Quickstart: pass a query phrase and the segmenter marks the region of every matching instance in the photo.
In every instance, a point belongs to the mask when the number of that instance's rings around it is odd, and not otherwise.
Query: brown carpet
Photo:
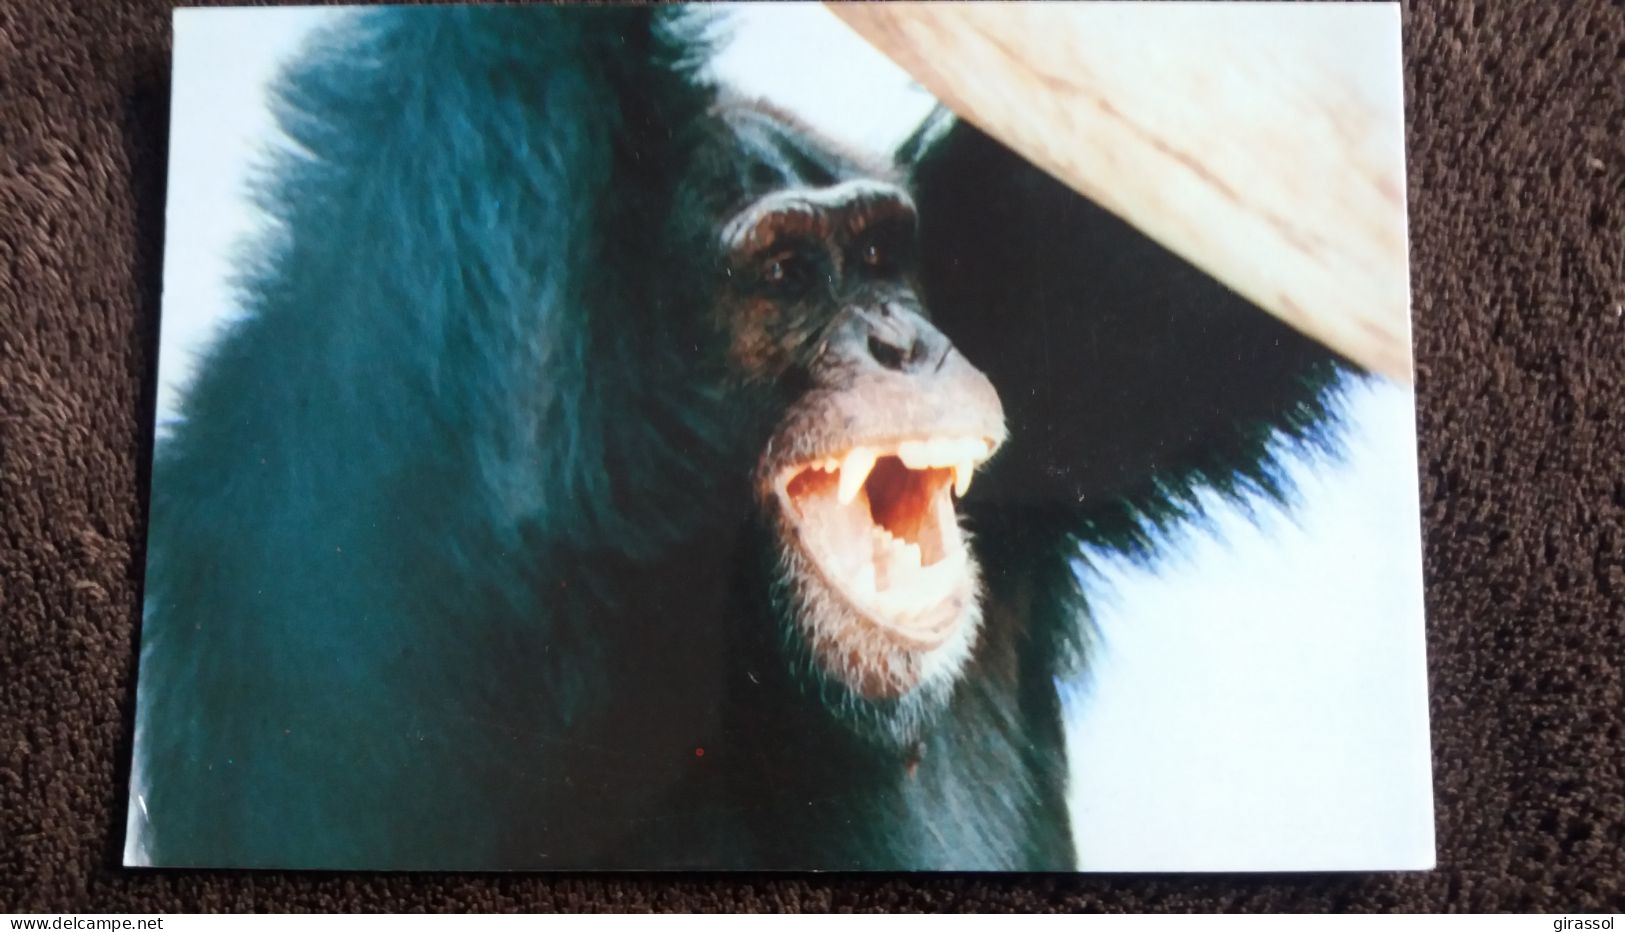
[[[1430,874],[1302,877],[479,877],[129,872],[118,867],[130,735],[159,303],[165,178],[170,5],[160,0],[6,0],[0,8],[0,681],[0,910],[427,909],[1190,909],[1625,910],[1625,241],[1625,7],[1603,0],[1416,3],[1405,22],[1420,433],[1440,869]]]

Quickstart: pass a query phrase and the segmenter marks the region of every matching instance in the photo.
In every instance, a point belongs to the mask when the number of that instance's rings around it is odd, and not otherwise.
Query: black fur
[[[247,312],[212,348],[155,463],[133,822],[138,860],[167,865],[407,868],[645,867],[1067,869],[1073,864],[1057,679],[1079,660],[1086,613],[1074,566],[1080,541],[1146,553],[1170,522],[1194,515],[1193,489],[1279,494],[1272,454],[1315,437],[1342,364],[965,125],[917,149],[926,297],[939,325],[1000,389],[1013,434],[966,505],[990,592],[981,643],[948,708],[918,747],[901,753],[862,741],[795,687],[770,618],[749,481],[774,402],[730,391],[707,306],[714,244],[700,207],[722,194],[728,139],[694,67],[706,50],[676,14],[629,8],[418,9],[360,14],[316,43],[282,82],[276,113],[295,146],[268,174],[259,200],[276,222],[241,283]]]
[[[1282,456],[1334,450],[1329,431],[1342,385],[1354,368],[965,123],[946,131],[930,124],[904,148],[915,163],[926,298],[936,323],[1000,389],[1013,442],[975,489],[966,509],[988,543],[979,553],[998,575],[1022,575],[1047,562],[1071,560],[1079,543],[1149,561],[1175,524],[1203,518],[1199,493],[1206,489],[1239,504],[1285,503],[1289,491],[1277,465]],[[1064,622],[1057,646],[1078,657],[1089,628]],[[1072,576],[1052,568],[1051,577],[1066,587]]]

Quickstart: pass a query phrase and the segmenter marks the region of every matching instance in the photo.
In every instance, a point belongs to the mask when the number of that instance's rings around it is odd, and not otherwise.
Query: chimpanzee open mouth
[[[858,613],[916,649],[932,649],[947,640],[958,622],[963,608],[956,596],[964,592],[972,574],[968,551],[958,523],[954,499],[968,492],[975,469],[992,454],[996,440],[973,438],[937,438],[855,446],[841,454],[786,468],[778,473],[775,488],[799,545],[826,580]]]

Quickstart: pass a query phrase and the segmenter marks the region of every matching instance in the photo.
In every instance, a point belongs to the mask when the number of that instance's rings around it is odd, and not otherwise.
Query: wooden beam
[[[829,9],[959,114],[1286,322],[1375,372],[1404,381],[1412,380],[1398,4],[996,3],[831,3]]]

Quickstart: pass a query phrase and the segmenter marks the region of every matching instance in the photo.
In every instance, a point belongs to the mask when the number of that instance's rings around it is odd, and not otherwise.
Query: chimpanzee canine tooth
[[[975,467],[974,462],[969,460],[957,464],[953,467],[954,475],[954,489],[956,497],[963,498],[970,488]]]
[[[877,458],[876,452],[867,448],[859,447],[848,452],[841,461],[839,467],[840,475],[837,498],[839,503],[844,505],[852,502],[868,477],[874,466]]]

